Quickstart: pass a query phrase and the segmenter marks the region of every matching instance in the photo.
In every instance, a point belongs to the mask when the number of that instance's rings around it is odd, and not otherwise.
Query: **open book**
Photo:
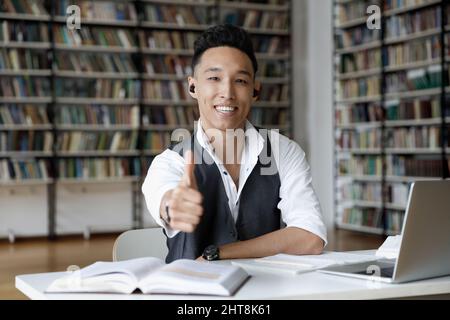
[[[82,269],[74,272],[56,280],[45,291],[49,293],[62,292],[100,292],[129,294],[138,289],[144,293],[200,294],[228,296],[233,294],[249,275],[241,268],[236,266],[181,259],[168,264],[157,258],[147,257],[116,262],[97,262]]]
[[[279,254],[271,256],[249,260],[240,260],[232,261],[232,265],[240,266],[246,269],[252,269],[277,273],[281,272],[294,274],[298,274],[312,271],[335,265],[351,264],[378,260],[380,258],[373,255],[353,253],[343,252],[333,252],[329,251],[318,255],[297,255]]]

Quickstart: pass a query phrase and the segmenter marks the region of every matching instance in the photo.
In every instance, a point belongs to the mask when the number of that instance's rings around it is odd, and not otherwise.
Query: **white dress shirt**
[[[310,169],[305,157],[305,153],[297,143],[275,131],[270,130],[270,142],[278,171],[281,183],[279,193],[281,199],[277,206],[281,212],[281,218],[287,227],[297,227],[308,231],[318,236],[327,244],[326,228],[322,219],[320,205],[312,187]],[[161,200],[164,194],[178,185],[183,175],[185,162],[183,157],[177,152],[168,149],[154,158],[148,171],[147,176],[142,187],[147,206],[156,223],[165,229],[168,237],[173,237],[180,231],[170,228],[160,217],[159,212]],[[247,180],[258,161],[258,157],[263,148],[265,139],[251,123],[247,121],[245,131],[245,142],[242,155],[239,178],[239,187],[237,188],[231,176],[219,158],[215,154],[207,136],[198,120],[196,138],[198,142],[209,154],[219,169],[221,174],[226,193],[228,197],[228,202],[234,221],[236,221],[239,208],[239,198]]]

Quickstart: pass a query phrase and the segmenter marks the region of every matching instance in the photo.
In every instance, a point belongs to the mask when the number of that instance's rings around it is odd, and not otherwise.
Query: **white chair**
[[[134,230],[130,230],[123,233],[116,239],[113,249],[113,261],[119,261],[143,257],[148,257],[150,256],[159,258],[165,260],[168,250],[166,244],[166,238],[163,233],[162,228],[158,227],[159,228],[151,228]]]

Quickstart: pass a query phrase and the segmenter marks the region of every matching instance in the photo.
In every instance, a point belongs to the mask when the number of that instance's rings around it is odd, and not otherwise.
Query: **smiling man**
[[[165,151],[153,160],[142,188],[148,208],[156,222],[163,227],[169,250],[166,262],[182,258],[194,259],[202,257],[207,260],[261,257],[280,253],[297,254],[320,254],[326,243],[326,229],[323,222],[318,201],[311,184],[310,169],[303,151],[297,143],[273,130],[266,134],[253,126],[247,119],[253,103],[258,99],[260,85],[256,80],[257,64],[250,37],[243,29],[230,25],[219,25],[206,29],[195,42],[192,63],[193,76],[188,78],[190,95],[198,102],[200,118],[191,137]]]

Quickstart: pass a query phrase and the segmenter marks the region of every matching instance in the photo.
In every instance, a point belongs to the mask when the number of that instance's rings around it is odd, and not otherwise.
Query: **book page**
[[[241,268],[230,265],[226,265],[210,262],[203,262],[191,260],[181,259],[166,265],[150,275],[139,284],[139,288],[145,293],[192,293],[222,295],[230,295],[249,275]]]

